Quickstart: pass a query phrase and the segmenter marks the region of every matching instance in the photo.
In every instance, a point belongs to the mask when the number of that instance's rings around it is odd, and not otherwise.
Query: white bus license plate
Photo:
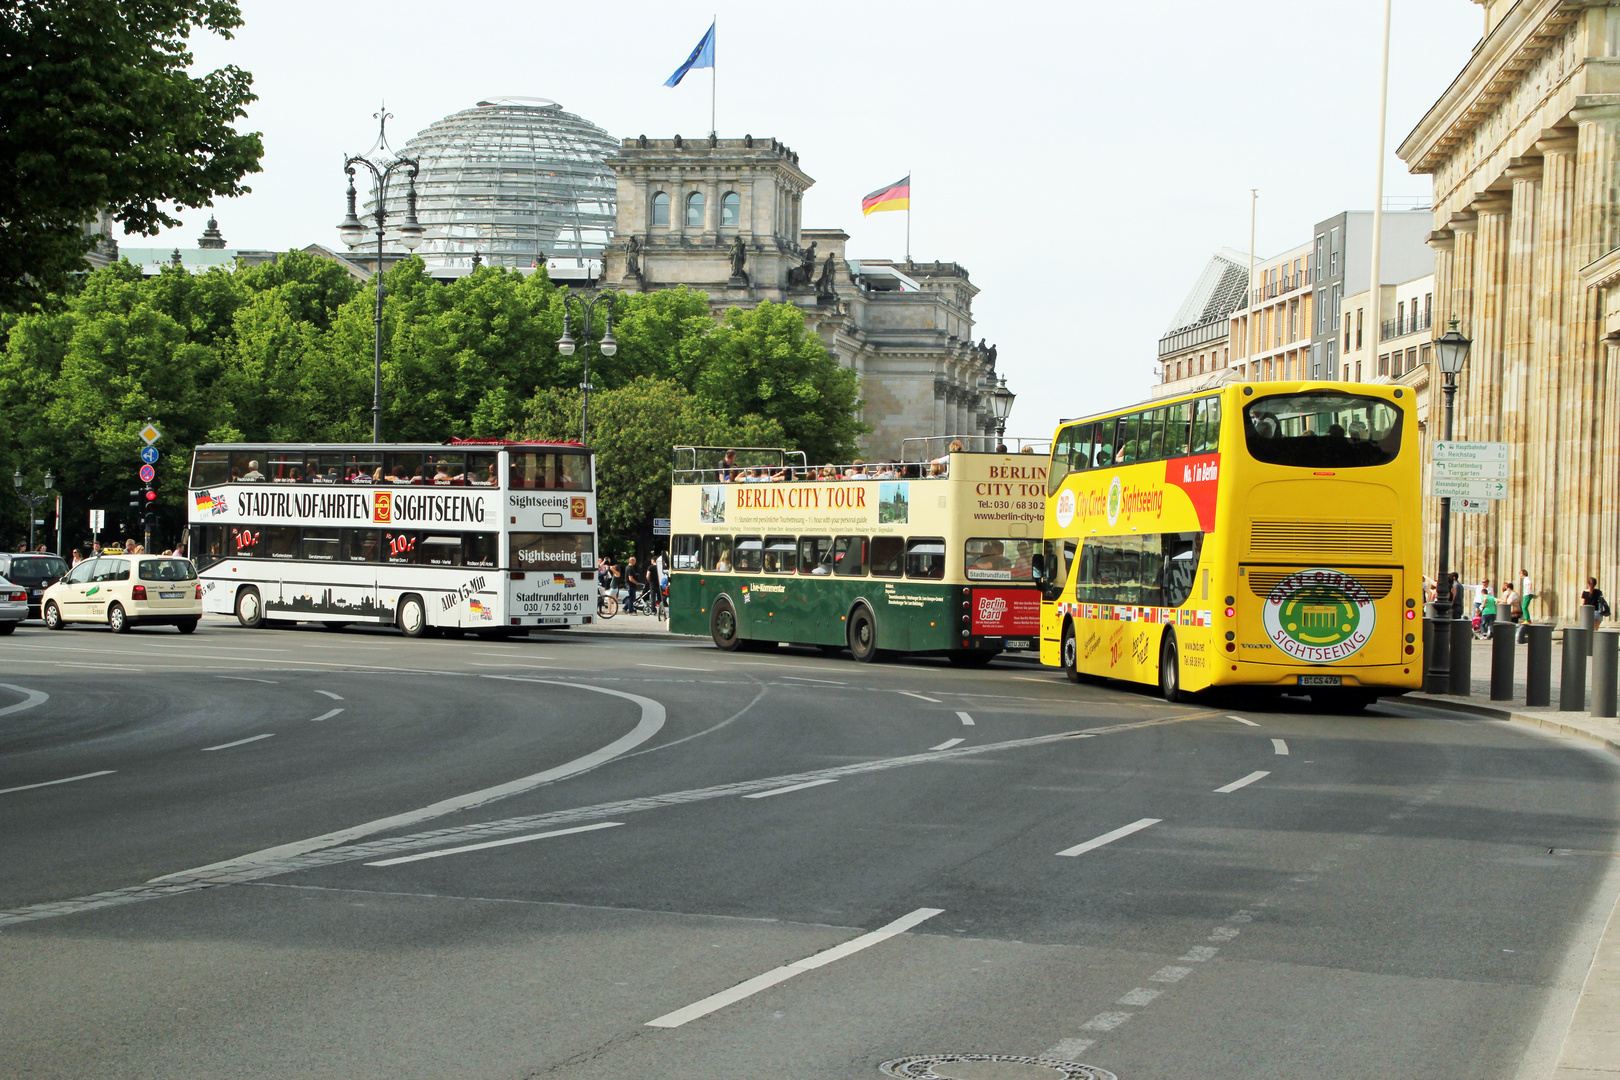
[[[1304,686],[1316,686],[1325,687],[1342,685],[1342,677],[1335,675],[1299,675],[1297,685]]]
[[[180,599],[184,599],[185,595],[182,591],[160,591],[159,595],[161,599],[171,600]]]

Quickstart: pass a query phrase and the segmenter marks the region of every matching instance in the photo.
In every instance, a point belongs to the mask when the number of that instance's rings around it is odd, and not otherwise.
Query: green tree
[[[130,232],[149,235],[180,222],[161,206],[200,207],[219,197],[246,193],[241,177],[258,170],[263,148],[258,133],[239,133],[232,125],[255,99],[249,74],[231,65],[193,78],[187,70],[193,59],[186,45],[193,30],[208,30],[227,38],[243,21],[233,0],[5,0],[0,3],[0,160],[7,164],[0,172],[0,308],[18,309],[66,285],[69,276],[84,269],[83,255],[90,245],[82,226],[105,209]]]
[[[781,446],[785,439],[779,423],[753,414],[733,419],[720,414],[711,404],[672,381],[643,376],[623,387],[593,393],[590,403],[590,444],[596,454],[598,522],[604,550],[625,554],[644,553],[652,546],[652,519],[669,514],[673,461],[672,448],[677,445],[724,445]],[[578,390],[547,389],[535,395],[527,404],[525,424],[513,437],[555,441],[579,439],[581,398]]]

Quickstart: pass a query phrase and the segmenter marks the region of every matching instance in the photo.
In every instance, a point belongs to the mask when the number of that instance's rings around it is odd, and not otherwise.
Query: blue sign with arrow
[[[143,463],[150,465],[155,464],[159,458],[159,452],[154,446],[146,446],[140,452],[140,458]]]

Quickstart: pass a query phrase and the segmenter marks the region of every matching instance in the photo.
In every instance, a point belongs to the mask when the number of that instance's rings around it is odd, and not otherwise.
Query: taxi
[[[124,553],[117,549],[104,549],[99,556],[81,561],[59,581],[46,589],[42,599],[42,614],[48,629],[59,630],[74,622],[101,623],[120,634],[139,624],[168,624],[189,635],[196,629],[202,613],[202,590],[194,566],[188,559],[175,556]]]

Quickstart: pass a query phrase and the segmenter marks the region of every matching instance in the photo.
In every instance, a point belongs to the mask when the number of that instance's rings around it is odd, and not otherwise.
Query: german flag
[[[903,180],[871,193],[862,199],[863,216],[875,212],[884,211],[909,210],[910,178],[908,174]]]

